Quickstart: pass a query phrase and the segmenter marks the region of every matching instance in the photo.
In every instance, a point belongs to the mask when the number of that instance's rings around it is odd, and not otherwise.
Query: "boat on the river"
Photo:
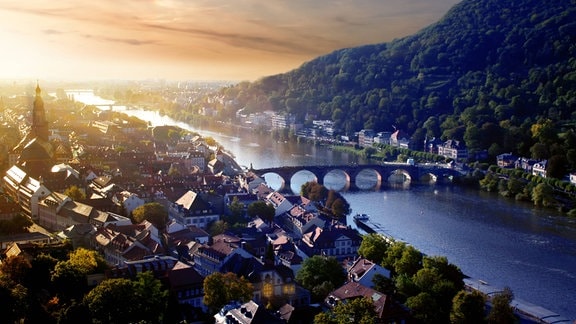
[[[364,222],[369,220],[370,218],[368,214],[357,214],[353,216],[354,221],[359,221]]]

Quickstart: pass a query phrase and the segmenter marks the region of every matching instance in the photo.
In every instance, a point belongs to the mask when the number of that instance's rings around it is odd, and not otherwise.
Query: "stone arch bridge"
[[[364,170],[372,172],[376,175],[378,189],[383,182],[387,183],[396,182],[424,183],[451,182],[454,177],[460,176],[459,172],[443,165],[431,164],[412,165],[403,163],[386,163],[388,164],[348,165],[324,165],[302,166],[288,166],[258,169],[250,170],[259,176],[262,176],[268,173],[274,173],[281,177],[283,181],[283,185],[281,189],[289,188],[293,177],[297,173],[303,171],[307,171],[313,174],[319,184],[323,184],[325,176],[331,172],[336,171],[340,171],[344,173],[346,178],[346,188],[353,190],[359,189],[356,184],[357,176]]]

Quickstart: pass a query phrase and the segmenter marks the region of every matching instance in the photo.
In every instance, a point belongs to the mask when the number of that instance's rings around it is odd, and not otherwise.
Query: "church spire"
[[[46,115],[44,107],[44,103],[42,99],[41,93],[41,89],[38,82],[37,83],[36,91],[35,89],[36,94],[33,105],[32,114],[32,121],[31,130],[34,136],[47,142],[49,136],[48,123],[46,119]]]

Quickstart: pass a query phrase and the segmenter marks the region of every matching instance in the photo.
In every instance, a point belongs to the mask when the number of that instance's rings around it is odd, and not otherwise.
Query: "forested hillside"
[[[576,136],[574,132],[576,113],[576,6],[575,0],[544,1],[540,0],[464,0],[449,11],[443,19],[412,36],[386,43],[339,50],[311,61],[288,73],[267,77],[253,83],[243,83],[223,90],[224,98],[237,100],[237,105],[220,110],[221,116],[233,116],[236,109],[243,107],[249,112],[271,109],[295,114],[299,120],[309,124],[314,119],[332,119],[342,134],[351,134],[365,128],[381,131],[400,129],[412,135],[413,141],[423,141],[425,136],[446,139],[464,140],[471,152],[487,149],[491,156],[506,152],[542,159],[556,158],[569,170],[576,169]]]

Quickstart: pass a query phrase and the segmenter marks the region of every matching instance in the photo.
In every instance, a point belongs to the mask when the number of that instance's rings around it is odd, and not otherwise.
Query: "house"
[[[429,138],[427,136],[424,142],[424,151],[428,153],[437,154],[438,154],[438,147],[443,144],[441,140],[435,137]]]
[[[74,249],[81,247],[85,248],[89,248],[89,241],[90,235],[96,231],[96,227],[91,224],[87,224],[77,224],[70,226],[57,234],[57,235],[62,241],[67,240],[71,242]]]
[[[498,167],[504,168],[508,168],[515,167],[515,164],[518,159],[518,157],[517,157],[511,153],[504,153],[497,156],[497,163]]]
[[[227,235],[218,235],[213,238],[213,242],[210,244],[205,244],[199,247],[193,254],[194,268],[200,275],[205,276],[215,272],[219,272],[223,265],[229,259],[238,254],[242,257],[247,259],[253,257],[253,255],[246,251],[242,246],[242,242],[239,238]]]
[[[539,161],[523,157],[519,157],[515,163],[515,168],[518,169],[522,169],[523,171],[531,173],[534,165],[535,164]]]
[[[310,301],[310,292],[296,284],[294,280],[294,272],[289,268],[272,260],[262,258],[260,259],[255,257],[245,258],[239,255],[235,255],[224,263],[220,272],[232,272],[249,280],[253,287],[253,300],[260,304],[266,304],[271,303],[276,305],[280,305],[286,303],[290,303],[295,306],[309,305]]]
[[[49,189],[45,187],[41,179],[37,179],[30,176],[22,169],[15,165],[8,170],[3,178],[3,187],[6,193],[15,201],[19,204],[23,215],[30,217],[34,220],[38,220],[38,202],[52,192]]]
[[[358,145],[361,147],[369,147],[373,146],[375,134],[373,130],[371,129],[362,129],[358,134]]]
[[[275,191],[271,188],[265,183],[260,183],[251,191],[249,191],[255,194],[256,194],[259,200],[266,200],[266,196],[267,197],[272,193]]]
[[[325,305],[332,309],[340,303],[344,303],[357,298],[367,298],[372,300],[378,318],[378,322],[387,323],[400,323],[411,322],[411,317],[409,311],[400,304],[396,302],[389,296],[356,282],[349,282],[333,291],[332,291],[324,301]]]
[[[179,304],[185,304],[195,308],[201,309],[204,313],[209,310],[203,302],[204,293],[203,286],[203,278],[191,265],[178,261],[167,273],[167,280],[170,294],[175,297]]]
[[[130,192],[125,190],[119,193],[119,202],[124,208],[128,216],[129,215],[130,215],[134,209],[145,204],[145,201],[142,199],[135,193]]]
[[[208,242],[210,235],[204,230],[195,226],[186,226],[181,224],[174,220],[170,220],[166,225],[166,233],[170,244],[175,245],[186,244],[190,242],[198,242],[204,244]]]
[[[536,176],[539,176],[545,178],[547,177],[547,165],[548,161],[547,160],[543,160],[534,164],[532,168],[532,174]]]
[[[164,255],[165,252],[161,245],[153,237],[152,232],[148,226],[138,226],[130,228],[124,228],[121,226],[108,225],[108,226],[98,228],[95,233],[90,236],[90,247],[95,250],[99,251],[110,265],[123,265],[127,261],[134,261],[143,259],[147,257],[158,255]]]
[[[224,204],[226,207],[226,214],[229,215],[231,214],[229,207],[235,200],[239,203],[243,205],[244,214],[246,214],[248,206],[254,202],[259,201],[257,195],[252,193],[244,193],[246,192],[240,193],[237,192],[233,193],[226,193],[224,196]]]
[[[321,227],[325,226],[326,219],[318,215],[314,212],[309,211],[304,207],[300,205],[295,205],[289,211],[282,215],[282,223],[285,227],[285,229],[290,231],[292,235],[296,238],[301,238],[304,233],[313,225]]]
[[[231,323],[238,324],[265,323],[274,324],[285,323],[283,320],[268,312],[265,307],[258,304],[253,301],[248,302],[240,305],[241,304],[234,303],[227,305],[214,316],[216,324],[227,324]]]
[[[213,159],[209,161],[207,166],[209,171],[213,174],[217,174],[222,173],[225,169],[226,165],[221,161],[217,159]]]
[[[300,270],[303,262],[308,256],[298,248],[298,247],[293,241],[291,237],[284,232],[274,233],[268,234],[268,238],[272,245],[275,254],[278,261],[282,264],[290,268],[296,273]]]
[[[52,242],[52,238],[44,233],[36,232],[31,232],[29,233],[21,233],[17,234],[5,235],[0,236],[0,249],[3,250],[12,244],[28,244],[32,243],[45,244]]]
[[[459,161],[468,159],[468,153],[467,149],[463,143],[459,141],[455,140],[448,140],[438,147],[438,155],[444,156],[444,157],[453,159],[455,161]]]
[[[125,261],[123,265],[119,267],[123,269],[125,274],[130,278],[136,278],[138,274],[149,271],[152,272],[155,278],[165,278],[170,270],[179,262],[176,258],[170,256],[157,255],[148,257],[136,260],[129,260]]]
[[[406,148],[410,148],[409,134],[399,130],[397,130],[391,134],[389,144],[392,146]]]
[[[211,204],[202,199],[198,193],[189,190],[177,200],[174,203],[170,204],[168,209],[170,217],[187,226],[195,226],[203,229],[207,229],[209,224],[219,220],[219,215],[214,212]]]
[[[349,259],[353,259],[357,256],[357,252],[362,240],[362,238],[356,230],[351,228],[337,225],[328,225],[323,228],[315,226],[308,232],[304,234],[300,242],[299,246],[308,256],[317,255],[332,256],[339,260]]]
[[[278,192],[274,191],[269,194],[266,198],[266,202],[267,202],[272,205],[275,209],[275,217],[276,217],[285,213],[291,209],[293,208],[293,204],[282,194]]]
[[[91,216],[95,211],[92,207],[79,203],[75,202],[69,197],[60,193],[52,192],[38,203],[38,217],[37,217],[39,225],[51,230],[60,231],[70,226],[78,224],[88,224]]]
[[[130,224],[131,222],[128,218],[108,212],[99,211],[91,206],[78,202],[74,201],[68,196],[56,192],[52,192],[38,203],[38,223],[45,228],[57,231],[61,231],[73,225],[80,224],[91,224],[98,227],[113,223],[116,224]]]
[[[371,261],[367,259],[360,257],[351,263],[348,267],[347,271],[348,275],[348,279],[353,282],[359,283],[367,287],[374,287],[373,279],[376,275],[380,275],[390,279],[390,271]]]
[[[391,132],[378,132],[374,138],[374,143],[378,144],[382,144],[389,145],[390,141],[390,138],[392,134]]]

